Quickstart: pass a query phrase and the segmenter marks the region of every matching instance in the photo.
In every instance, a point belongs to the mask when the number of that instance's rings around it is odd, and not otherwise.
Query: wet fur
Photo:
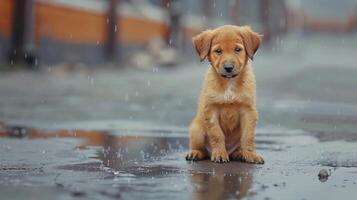
[[[250,61],[261,43],[261,36],[253,31],[247,26],[240,26],[226,25],[213,30],[207,30],[192,38],[192,40],[202,62],[206,57],[211,64],[205,76],[199,100],[197,113],[191,124],[189,131],[190,136],[189,141],[190,150],[186,155],[186,160],[200,160],[208,158],[215,162],[227,162],[230,160],[237,160],[252,163],[264,163],[263,159],[255,150],[255,131],[258,115],[256,108],[256,83]],[[235,78],[225,78],[223,65],[226,61],[234,64],[234,69],[233,73],[239,73]],[[221,56],[214,52],[218,48],[222,49]],[[242,50],[238,53],[233,50],[237,47]]]

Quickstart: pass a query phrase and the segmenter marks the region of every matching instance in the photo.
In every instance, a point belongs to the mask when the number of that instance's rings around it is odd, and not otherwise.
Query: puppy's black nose
[[[234,67],[232,63],[225,63],[223,67],[224,67],[225,71],[229,73],[232,72]]]

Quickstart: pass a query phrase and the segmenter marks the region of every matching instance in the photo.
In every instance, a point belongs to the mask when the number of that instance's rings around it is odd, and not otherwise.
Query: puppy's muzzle
[[[223,66],[224,69],[227,73],[231,73],[233,71],[234,67],[235,66],[231,63],[225,63]]]
[[[231,78],[236,77],[239,73],[240,72],[234,69],[234,64],[229,62],[223,64],[223,69],[221,73],[221,76],[225,78]]]

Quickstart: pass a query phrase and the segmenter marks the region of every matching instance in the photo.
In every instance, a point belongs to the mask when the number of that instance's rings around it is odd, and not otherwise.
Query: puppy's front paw
[[[199,150],[190,150],[187,154],[186,152],[185,159],[188,160],[194,161],[203,160],[205,157],[205,153]]]
[[[226,163],[224,162],[229,162],[229,157],[227,151],[224,149],[214,149],[212,150],[211,161],[213,162],[222,163],[220,162]]]
[[[254,151],[238,150],[234,152],[233,152],[231,156],[232,159],[248,163],[257,164],[264,164],[264,159],[258,154]]]

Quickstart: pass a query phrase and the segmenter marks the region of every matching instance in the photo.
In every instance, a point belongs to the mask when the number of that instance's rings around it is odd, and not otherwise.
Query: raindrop
[[[117,25],[115,25],[114,30],[114,32],[117,32],[118,28],[117,29]]]
[[[106,23],[109,24],[109,18],[107,16],[106,21]]]
[[[99,45],[101,43],[97,40],[96,44]]]
[[[10,62],[12,66],[14,63],[14,61],[12,60]]]
[[[150,87],[151,85],[151,81],[149,79],[147,82],[147,86]]]
[[[153,72],[158,72],[160,70],[156,67],[154,67],[153,70]]]
[[[140,153],[143,159],[145,159],[145,153],[142,149],[140,152]]]

